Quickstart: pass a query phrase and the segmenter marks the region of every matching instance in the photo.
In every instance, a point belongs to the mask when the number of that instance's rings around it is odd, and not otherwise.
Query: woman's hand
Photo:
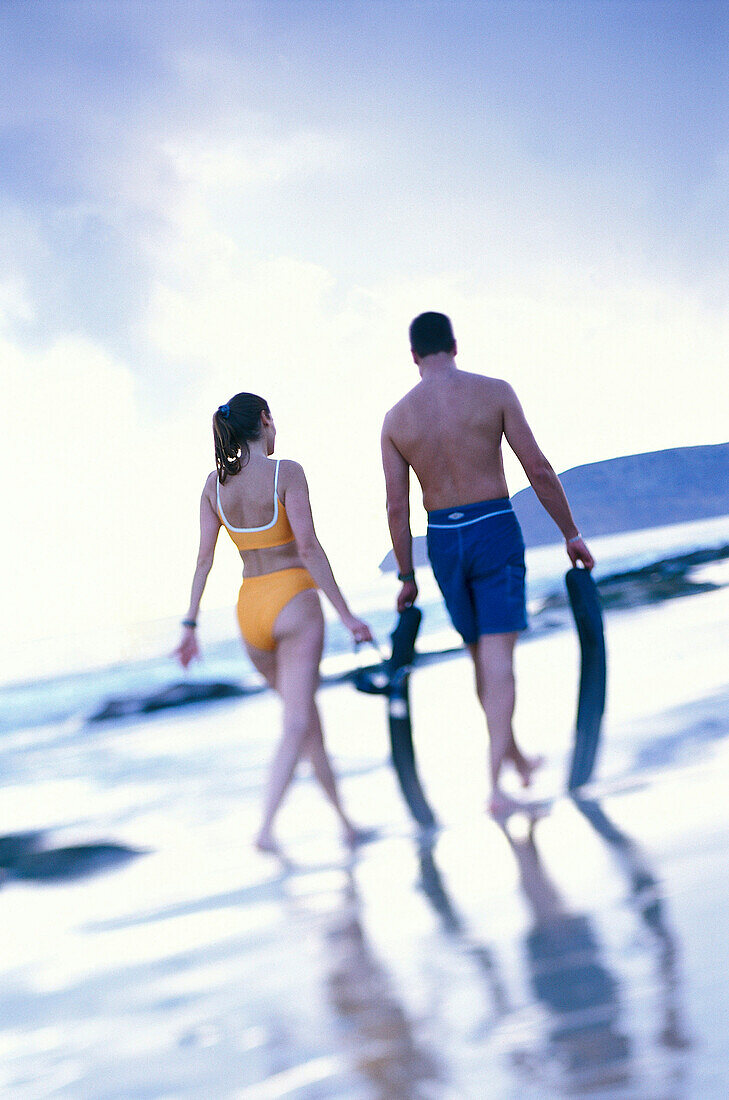
[[[342,617],[343,624],[352,635],[355,643],[368,642],[373,642],[373,637],[371,631],[367,623],[351,614]]]
[[[192,661],[200,658],[200,652],[197,640],[196,631],[194,627],[184,627],[180,643],[171,655],[177,659],[185,670]]]

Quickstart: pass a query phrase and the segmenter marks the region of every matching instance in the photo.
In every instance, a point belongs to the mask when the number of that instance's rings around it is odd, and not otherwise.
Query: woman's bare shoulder
[[[217,511],[217,469],[208,475],[204,484],[201,496],[203,500],[207,500],[213,509]]]
[[[278,483],[282,490],[289,488],[301,487],[306,485],[306,479],[302,465],[297,461],[290,459],[281,459],[279,462],[279,474]]]

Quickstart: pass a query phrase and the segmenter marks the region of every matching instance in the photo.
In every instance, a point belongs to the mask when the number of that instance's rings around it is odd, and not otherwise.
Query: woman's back
[[[219,517],[242,556],[248,574],[263,573],[289,567],[294,564],[293,554],[298,564],[294,535],[288,519],[279,484],[280,464],[263,457],[252,457],[239,473],[227,476],[223,485],[216,478],[216,504]]]

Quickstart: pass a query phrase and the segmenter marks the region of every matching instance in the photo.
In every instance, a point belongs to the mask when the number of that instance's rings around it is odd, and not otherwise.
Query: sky
[[[129,657],[140,625],[184,614],[196,554],[199,493],[213,463],[211,417],[216,406],[242,389],[266,396],[277,421],[277,454],[301,461],[308,475],[317,531],[349,600],[376,585],[388,541],[379,450],[382,415],[418,379],[406,342],[409,320],[424,309],[444,310],[454,320],[461,368],[510,379],[546,454],[558,470],[613,456],[667,447],[727,441],[729,406],[726,366],[729,347],[729,6],[722,0],[385,0],[147,1],[0,0],[0,445],[6,478],[3,559],[8,648],[2,676],[47,672],[51,652],[89,653],[103,636]],[[200,617],[233,606],[241,567],[235,549],[222,537]],[[413,491],[413,531],[423,532],[426,518]],[[506,466],[512,492],[526,483],[512,459]]]

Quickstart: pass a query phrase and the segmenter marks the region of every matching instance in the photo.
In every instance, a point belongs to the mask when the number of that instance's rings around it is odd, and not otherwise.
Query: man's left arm
[[[402,586],[397,599],[397,610],[401,611],[414,603],[418,592],[414,574],[412,558],[412,537],[410,523],[409,484],[409,465],[397,448],[391,437],[388,427],[387,416],[383,426],[381,441],[382,459],[385,478],[388,524]]]
[[[595,562],[574,521],[566,495],[557,475],[549,462],[539,448],[516,395],[510,386],[506,386],[504,404],[504,436],[519,460],[540,502],[564,535],[567,554],[574,566],[579,562],[589,570],[594,567]]]

